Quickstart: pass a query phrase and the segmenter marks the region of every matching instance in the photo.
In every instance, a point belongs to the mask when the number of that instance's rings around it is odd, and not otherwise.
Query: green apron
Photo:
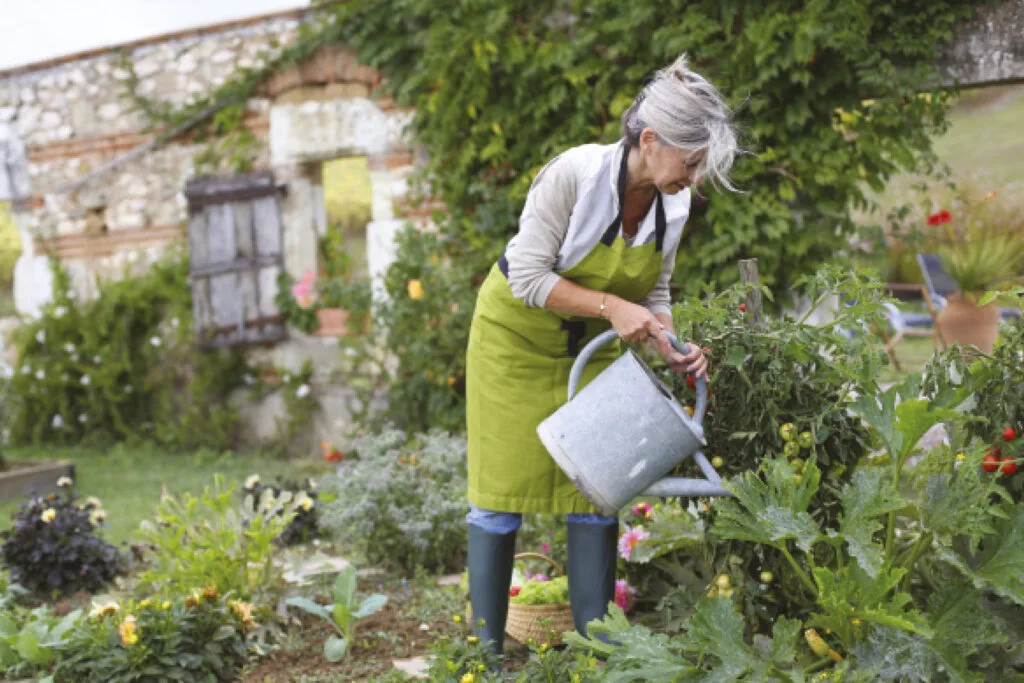
[[[482,509],[502,512],[567,514],[596,512],[554,462],[536,434],[536,426],[567,401],[567,381],[577,352],[597,335],[611,327],[604,319],[567,316],[541,308],[529,308],[512,294],[507,278],[507,263],[503,257],[490,272],[480,290],[470,332],[467,359],[468,502]],[[666,224],[661,194],[656,195],[656,239],[642,246],[628,247],[620,232],[626,175],[627,147],[618,176],[619,213],[598,242],[578,264],[557,274],[583,287],[612,294],[636,303],[655,287],[663,267],[662,246]],[[588,363],[581,381],[581,388],[620,355],[619,342],[602,348]]]

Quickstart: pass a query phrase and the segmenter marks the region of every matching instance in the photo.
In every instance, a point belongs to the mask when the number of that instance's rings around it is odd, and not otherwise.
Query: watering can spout
[[[732,495],[721,486],[704,479],[669,477],[658,481],[639,495],[643,496],[664,497],[722,497]]]

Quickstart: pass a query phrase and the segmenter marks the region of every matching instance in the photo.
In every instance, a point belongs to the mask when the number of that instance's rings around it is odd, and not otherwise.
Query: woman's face
[[[663,194],[673,195],[692,185],[699,185],[701,180],[696,171],[704,159],[705,150],[688,151],[661,142],[652,130],[645,129],[640,139],[646,174]]]

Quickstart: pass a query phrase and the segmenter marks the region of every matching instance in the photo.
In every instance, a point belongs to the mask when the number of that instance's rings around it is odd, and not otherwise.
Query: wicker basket
[[[551,646],[562,645],[562,632],[574,630],[574,624],[569,603],[532,605],[509,603],[506,625],[506,634],[519,642],[524,643],[531,638],[538,644],[546,643]],[[563,574],[562,570],[556,562],[547,556],[537,553],[522,553],[515,556],[516,560],[531,557],[546,561],[554,568],[555,576]]]

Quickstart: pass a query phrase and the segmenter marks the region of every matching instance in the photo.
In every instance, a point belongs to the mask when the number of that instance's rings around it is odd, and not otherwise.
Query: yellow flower
[[[246,631],[259,625],[253,618],[253,612],[255,608],[253,604],[234,600],[228,601],[229,606],[236,616],[241,620]]]
[[[91,504],[98,509],[102,507],[101,500],[93,496],[89,496],[86,500],[87,505]]]
[[[99,526],[105,519],[105,513],[102,509],[92,510],[89,515],[89,519],[90,523],[94,526]]]
[[[136,618],[132,615],[127,615],[119,627],[118,632],[121,638],[122,644],[128,646],[136,644],[139,638]]]
[[[545,653],[549,648],[549,647],[548,643],[543,643],[539,648],[541,653]]]
[[[151,604],[151,599],[147,598],[148,599],[144,599],[138,603],[138,607],[139,609],[143,609],[150,606]]]
[[[94,603],[89,615],[90,618],[102,618],[119,610],[117,603],[97,604]]]
[[[307,511],[311,509],[314,504],[312,499],[304,494],[300,497],[298,505],[302,510]]]
[[[194,591],[191,595],[186,598],[185,602],[185,606],[189,608],[194,608],[199,606],[201,598],[199,594]]]
[[[166,610],[170,608],[172,604],[168,601],[164,601],[160,606],[162,610]]]
[[[52,508],[48,508],[41,514],[40,519],[45,523],[49,523],[53,521],[56,516],[56,510]]]
[[[958,452],[955,457],[956,460],[960,462],[964,461],[966,455],[962,452]]]
[[[486,670],[486,666],[485,665],[481,663],[482,664],[478,664],[477,669],[480,672],[482,672]]]
[[[407,292],[410,299],[417,300],[422,298],[424,294],[424,290],[421,281],[417,279],[410,279],[407,283]]]
[[[456,382],[456,378],[452,376],[450,376],[447,381],[448,386],[453,386]]]
[[[217,600],[220,596],[216,586],[209,586],[204,588],[201,594],[204,599],[211,600]]]
[[[467,640],[471,644],[475,644],[479,641],[478,637],[474,636],[469,636]]]
[[[457,624],[462,622],[462,617],[459,615],[455,615],[453,618],[454,623],[458,623]]]
[[[474,674],[470,673],[465,673],[460,680],[463,683],[472,683],[475,679]]]

